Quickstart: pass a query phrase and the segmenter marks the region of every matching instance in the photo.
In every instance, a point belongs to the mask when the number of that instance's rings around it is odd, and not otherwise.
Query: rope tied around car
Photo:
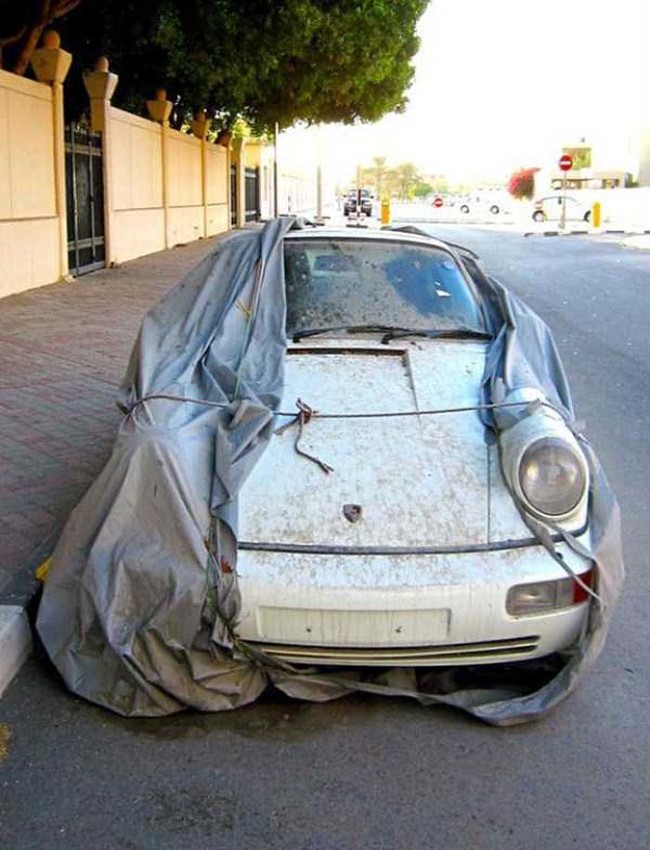
[[[298,413],[277,411],[275,416],[290,417],[290,420],[275,431],[275,435],[280,435],[290,428],[297,424],[298,430],[294,444],[295,452],[300,456],[316,464],[326,475],[335,470],[332,466],[302,449],[300,445],[306,426],[314,419],[365,419],[440,415],[467,412],[484,412],[512,408],[523,409],[529,414],[544,406],[563,414],[556,406],[545,400],[483,403],[465,406],[420,410],[347,413],[321,413],[299,398],[295,401]],[[181,403],[194,404],[225,409],[233,403],[188,397],[165,393],[152,393],[135,400],[129,407],[118,405],[127,418],[133,415],[139,406],[153,400],[167,400]]]
[[[295,453],[315,463],[327,474],[333,471],[333,467],[325,462],[306,452],[300,448],[300,441],[303,435],[304,428],[314,417],[320,414],[299,398],[295,401],[299,412],[294,418],[276,431],[274,434],[279,435],[294,425],[298,424],[298,431],[294,444]]]
[[[300,456],[314,463],[327,475],[335,470],[326,462],[307,452],[300,446],[305,427],[315,419],[358,419],[425,416],[470,412],[481,412],[512,408],[523,409],[529,414],[544,406],[559,413],[570,429],[580,438],[579,423],[569,422],[563,412],[547,400],[537,399],[527,402],[523,401],[482,403],[464,406],[421,410],[348,413],[321,413],[299,398],[295,402],[298,413],[277,411],[276,416],[290,417],[289,421],[278,428],[274,433],[279,436],[297,424],[298,430],[294,443],[294,450]],[[533,521],[519,497],[506,481],[509,491],[524,522],[536,538],[547,550],[551,556],[578,585],[593,599],[602,602],[599,594],[576,575],[556,549],[550,534],[540,523]],[[153,393],[136,400],[128,408],[120,407],[127,417],[133,415],[137,408],[148,401],[166,400],[226,409],[233,403],[212,401],[163,393]],[[574,536],[547,519],[548,526],[571,548],[586,557],[590,557],[588,551]]]
[[[527,413],[532,413],[540,407],[546,407],[559,413],[570,428],[572,424],[562,410],[547,400],[520,401],[480,403],[463,406],[419,410],[346,413],[325,413],[315,410],[298,398],[296,403],[299,413],[283,411],[274,411],[277,417],[291,417],[291,422],[287,423],[275,432],[277,434],[300,421],[300,406],[310,413],[306,420],[317,419],[358,419],[426,416],[467,412],[479,412],[515,408],[523,409]],[[168,400],[182,403],[193,404],[225,409],[231,406],[233,402],[215,401],[166,393],[151,393],[135,400],[129,406],[118,404],[118,408],[128,417],[132,415],[138,407],[150,401],[161,400]],[[578,422],[572,427],[577,430]]]
[[[567,425],[577,438],[582,439],[581,431],[582,423],[568,421],[565,413],[547,400],[539,399],[525,402],[519,401],[508,402],[502,401],[455,407],[406,411],[386,411],[371,413],[366,412],[352,413],[322,413],[299,398],[295,402],[298,413],[277,411],[275,416],[290,417],[290,421],[279,427],[274,433],[279,436],[293,426],[298,424],[298,431],[294,443],[294,450],[300,456],[316,464],[327,475],[335,470],[331,465],[302,449],[301,444],[305,427],[315,419],[364,419],[442,415],[466,412],[484,412],[514,408],[523,409],[528,416],[542,407],[546,407],[559,413]],[[149,401],[164,400],[227,409],[233,402],[213,401],[176,395],[167,393],[152,393],[135,400],[129,407],[118,405],[127,418],[133,415],[138,407]]]

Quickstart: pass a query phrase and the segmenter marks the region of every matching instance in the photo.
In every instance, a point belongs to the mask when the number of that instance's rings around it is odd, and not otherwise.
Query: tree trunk
[[[33,52],[37,46],[46,24],[39,24],[29,28],[19,41],[15,60],[11,69],[15,74],[24,75],[28,67]]]

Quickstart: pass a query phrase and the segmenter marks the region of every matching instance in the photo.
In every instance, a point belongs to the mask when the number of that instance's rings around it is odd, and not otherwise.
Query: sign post
[[[361,182],[362,170],[360,165],[358,165],[356,175],[356,215],[357,223],[360,224],[361,220]]]
[[[348,217],[347,227],[367,227],[367,224],[364,223],[361,218],[361,204],[362,192],[361,188],[362,180],[362,166],[358,164],[356,174],[356,189],[354,194],[356,199],[356,208],[354,218],[356,223],[352,223],[353,216],[350,214]]]
[[[278,145],[279,125],[276,121],[274,125],[273,142],[273,149],[274,153],[273,160],[273,194],[274,214],[275,218],[279,217],[278,202]]]
[[[563,154],[560,158],[558,164],[563,173],[562,192],[563,192],[562,199],[562,208],[559,226],[561,230],[565,230],[566,220],[566,172],[572,168],[573,164],[573,158],[568,154]]]
[[[316,222],[322,225],[323,221],[322,190],[322,137],[321,130],[322,126],[319,122],[317,126],[317,155],[316,178]]]

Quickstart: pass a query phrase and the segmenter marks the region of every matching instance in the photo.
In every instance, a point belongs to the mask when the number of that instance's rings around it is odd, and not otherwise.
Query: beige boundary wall
[[[148,104],[153,121],[112,107],[109,101],[119,79],[108,71],[107,60],[100,60],[96,70],[83,75],[90,99],[92,128],[103,134],[103,150],[106,266],[114,265],[150,253],[227,231],[230,227],[230,150],[207,141],[208,123],[203,116],[192,123],[193,134],[177,132],[167,125],[171,104],[160,97]],[[40,83],[0,70],[0,298],[69,277],[66,217],[63,85],[73,57],[61,48],[57,35],[51,32],[48,42],[34,53],[32,64]]]
[[[104,231],[106,266],[116,265],[144,255],[227,231],[231,226],[230,191],[231,162],[236,171],[237,227],[245,226],[246,165],[259,168],[259,216],[264,220],[276,214],[313,212],[315,189],[313,176],[300,173],[287,161],[274,187],[274,151],[259,140],[238,138],[228,148],[207,141],[209,123],[202,113],[192,122],[192,134],[170,129],[168,121],[172,106],[161,89],[147,105],[151,119],[143,118],[111,106],[111,98],[119,81],[103,58],[83,78],[89,98],[92,129],[103,135]],[[0,297],[69,278],[63,99],[63,88],[73,57],[61,48],[57,33],[49,32],[33,55],[32,66],[38,82],[0,70]]]
[[[55,281],[59,278],[61,263],[55,170],[53,90],[49,85],[22,78],[0,70],[0,297]]]
[[[110,223],[110,231],[107,235],[107,258],[109,264],[117,264],[150,253],[229,230],[230,222],[228,183],[229,166],[227,149],[191,135],[170,129],[166,124],[154,122],[111,107],[105,129],[107,166],[111,181],[111,191],[107,193],[107,218]]]

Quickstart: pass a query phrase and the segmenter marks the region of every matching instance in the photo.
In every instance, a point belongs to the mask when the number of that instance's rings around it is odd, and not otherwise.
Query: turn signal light
[[[515,585],[509,589],[506,600],[506,611],[512,616],[524,616],[564,609],[587,601],[589,597],[588,588],[592,588],[593,578],[593,568],[577,576],[580,582],[571,577],[553,581],[546,581]]]

